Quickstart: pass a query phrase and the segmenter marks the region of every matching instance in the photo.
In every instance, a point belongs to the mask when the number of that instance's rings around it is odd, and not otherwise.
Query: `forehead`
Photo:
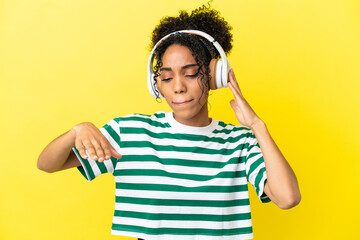
[[[169,46],[164,53],[162,60],[163,66],[166,67],[171,65],[176,66],[182,66],[190,64],[196,64],[196,61],[192,54],[191,50],[188,47],[177,44],[172,44],[174,45]]]

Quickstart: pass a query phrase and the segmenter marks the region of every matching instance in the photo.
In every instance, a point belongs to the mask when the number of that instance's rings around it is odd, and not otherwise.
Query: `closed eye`
[[[190,78],[194,78],[198,77],[199,73],[198,71],[196,74],[192,75],[186,75],[186,77]]]

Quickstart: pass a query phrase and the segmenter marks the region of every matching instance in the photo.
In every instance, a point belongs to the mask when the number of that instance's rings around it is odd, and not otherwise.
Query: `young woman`
[[[218,12],[208,7],[203,6],[189,13],[181,11],[179,16],[163,18],[153,31],[151,44],[156,62],[154,67],[150,66],[154,73],[149,79],[149,89],[156,98],[164,97],[173,112],[157,112],[152,115],[133,114],[112,119],[99,130],[90,122],[81,123],[51,142],[39,156],[38,168],[48,173],[76,167],[89,182],[103,173],[113,173],[116,183],[116,201],[111,234],[142,238],[147,240],[226,239],[252,239],[253,235],[247,181],[253,185],[261,202],[273,202],[282,209],[292,208],[300,202],[301,196],[295,174],[269,134],[266,125],[257,115],[246,101],[235,78],[234,70],[226,71],[227,83],[235,98],[230,103],[240,124],[235,126],[208,117],[208,95],[210,87],[216,89],[216,69],[219,65],[220,53],[215,44],[201,34],[177,31],[182,30],[196,30],[208,34],[218,42],[227,54],[232,48],[231,28]]]

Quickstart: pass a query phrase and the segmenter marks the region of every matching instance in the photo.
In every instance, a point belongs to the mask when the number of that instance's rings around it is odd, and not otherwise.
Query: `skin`
[[[208,92],[202,94],[200,79],[197,74],[199,68],[189,48],[174,43],[173,45],[169,46],[165,52],[162,59],[163,66],[160,70],[160,75],[157,80],[157,87],[161,94],[162,94],[173,111],[174,119],[185,125],[200,127],[209,125],[210,121],[208,114],[207,102],[208,100]]]
[[[187,47],[174,44],[169,47],[165,52],[162,59],[163,65],[160,76],[157,82],[157,86],[160,92],[165,98],[167,102],[172,109],[175,120],[186,125],[200,127],[209,125],[210,121],[207,108],[208,94],[202,94],[198,77],[194,76],[197,71],[196,61]],[[229,70],[229,88],[235,98],[229,102],[239,122],[252,130],[258,140],[263,156],[267,173],[267,180],[265,184],[264,191],[269,198],[279,207],[283,209],[289,209],[300,203],[301,196],[297,180],[295,174],[270,135],[265,123],[260,119],[245,99],[236,80],[233,70]],[[96,161],[102,162],[109,159],[111,155],[116,158],[121,158],[121,156],[111,145],[99,130],[92,123],[86,122],[77,125],[67,132],[52,141],[43,151],[40,155],[38,161],[38,169],[48,172],[54,172],[78,166],[82,166],[71,149],[75,145],[83,157],[87,158],[85,151],[86,149],[91,157]]]

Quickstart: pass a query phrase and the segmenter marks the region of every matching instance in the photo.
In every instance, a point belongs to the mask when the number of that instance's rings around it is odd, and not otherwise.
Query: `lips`
[[[192,99],[187,101],[186,101],[172,102],[176,105],[184,105],[191,102],[192,101],[194,100]]]

